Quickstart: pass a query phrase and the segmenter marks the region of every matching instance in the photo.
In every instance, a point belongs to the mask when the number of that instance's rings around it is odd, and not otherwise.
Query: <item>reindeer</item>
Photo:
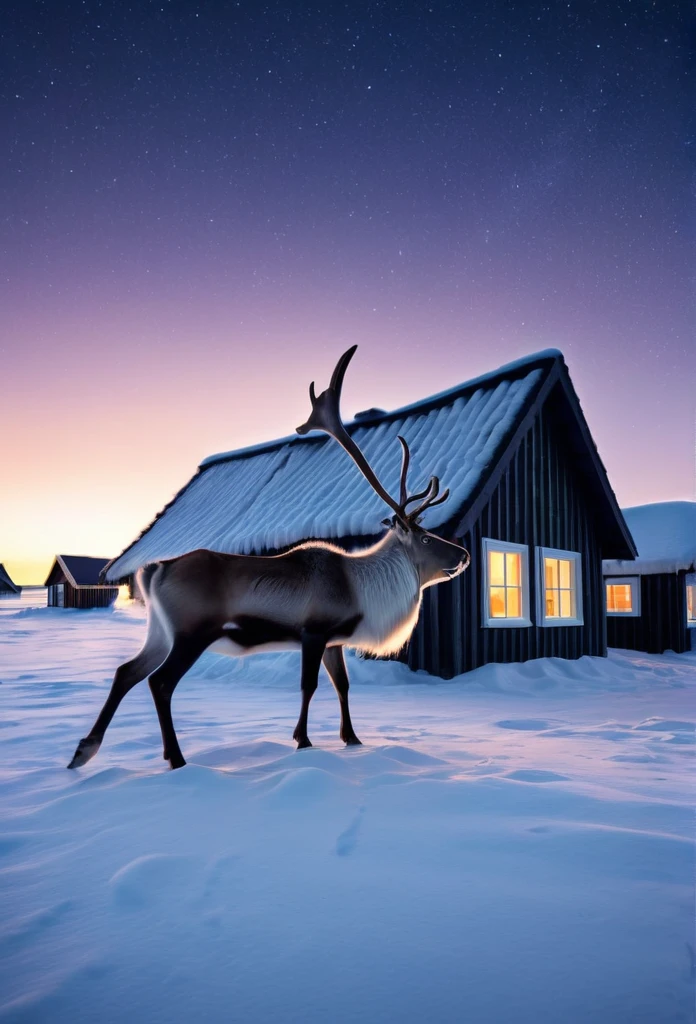
[[[312,746],[307,731],[309,705],[317,686],[322,661],[337,693],[340,707],[340,737],[348,746],[361,744],[351,722],[348,701],[349,681],[343,653],[345,646],[375,655],[395,654],[406,644],[417,621],[424,588],[453,579],[467,568],[470,554],[463,547],[423,529],[418,523],[425,510],[446,501],[449,491],[439,492],[439,480],[433,476],[424,491],[408,496],[406,481],[410,458],[407,442],[399,436],[402,452],[399,501],[389,496],[342,423],[339,407],[343,378],[357,345],[345,352],[337,363],[328,389],[316,397],[313,382],[310,386],[311,417],[296,430],[301,436],[315,429],[329,434],[347,451],[369,483],[395,514],[382,522],[387,532],[372,546],[350,553],[326,541],[308,541],[275,556],[242,556],[199,549],[175,558],[149,564],[138,571],[138,582],[147,606],[148,631],[141,653],[117,669],[109,695],[89,734],[80,741],[68,768],[81,767],[96,754],[122,698],[147,675],[162,733],[164,758],[173,770],[185,765],[172,720],[171,699],[178,682],[208,647],[234,657],[267,650],[301,650],[301,710],[293,736],[299,749]]]

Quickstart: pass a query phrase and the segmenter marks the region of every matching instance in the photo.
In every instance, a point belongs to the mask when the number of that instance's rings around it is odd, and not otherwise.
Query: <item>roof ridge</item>
[[[354,418],[345,424],[348,431],[368,427],[417,413],[424,414],[432,409],[452,403],[472,390],[478,390],[481,386],[494,383],[500,379],[521,376],[547,362],[550,366],[559,362],[565,366],[563,353],[555,347],[535,352],[447,389],[400,407],[368,417]],[[214,454],[203,459],[197,468],[202,471],[212,465],[274,451],[289,444],[323,443],[328,440],[316,430],[305,436],[294,434],[244,447]]]

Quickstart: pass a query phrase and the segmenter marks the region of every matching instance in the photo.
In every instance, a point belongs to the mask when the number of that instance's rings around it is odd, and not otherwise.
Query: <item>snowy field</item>
[[[310,709],[311,749],[295,752],[291,736],[299,709],[299,658],[287,655],[258,656],[239,663],[207,654],[177,688],[173,714],[188,767],[171,773],[161,759],[161,739],[146,683],[126,697],[95,760],[73,773],[64,768],[101,707],[116,666],[137,651],[144,636],[144,615],[138,606],[91,612],[46,609],[44,590],[0,602],[0,1021],[51,1024],[190,1024],[194,1022],[411,1024],[662,1024],[693,1021],[693,772],[696,654],[653,656],[613,651],[610,658],[488,667],[449,683],[394,665],[350,659],[353,722],[365,746],[346,750],[338,739],[338,703],[325,676]]]

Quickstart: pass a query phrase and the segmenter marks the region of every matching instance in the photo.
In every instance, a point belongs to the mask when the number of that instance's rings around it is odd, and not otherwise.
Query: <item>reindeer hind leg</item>
[[[162,733],[164,759],[169,761],[172,769],[183,767],[186,763],[178,743],[171,712],[171,701],[174,690],[183,676],[193,665],[209,645],[215,640],[216,636],[207,634],[197,637],[175,636],[171,650],[162,664],[150,675],[149,684],[155,705]]]
[[[340,645],[326,648],[323,658],[324,666],[336,691],[339,700],[341,716],[340,725],[340,738],[348,745],[362,745],[355,732],[351,720],[348,701],[349,681],[343,649]]]

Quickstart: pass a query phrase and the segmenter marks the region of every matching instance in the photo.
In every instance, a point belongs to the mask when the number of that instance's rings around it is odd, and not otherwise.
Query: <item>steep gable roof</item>
[[[101,585],[103,582],[99,575],[108,563],[110,559],[89,556],[57,555],[44,585],[47,586],[60,581],[56,578],[61,572],[73,587]]]
[[[13,582],[3,564],[0,562],[0,592],[10,593],[21,594],[21,587],[18,586]]]
[[[296,436],[209,457],[202,462],[197,473],[134,542],[107,568],[106,579],[119,580],[149,561],[176,556],[198,547],[237,553],[276,551],[310,538],[374,537],[381,532],[381,521],[389,511],[335,441],[315,433],[304,437]],[[426,512],[423,525],[434,530],[461,522],[495,480],[496,472],[553,389],[569,387],[564,404],[575,403],[566,412],[571,436],[601,499],[609,548],[629,558],[635,552],[558,350],[545,350],[393,412],[362,416],[346,426],[387,488],[397,493],[400,465],[399,433],[407,439],[412,453],[409,481],[413,490],[422,487],[432,473],[438,475],[451,494],[449,501]]]

